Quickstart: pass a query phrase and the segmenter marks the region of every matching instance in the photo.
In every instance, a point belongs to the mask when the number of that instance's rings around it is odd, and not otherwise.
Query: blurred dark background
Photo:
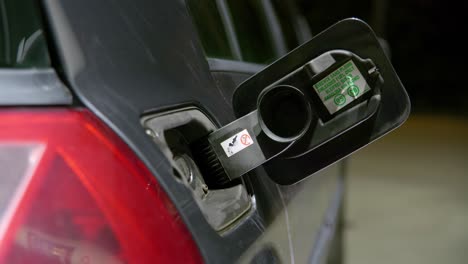
[[[410,96],[413,108],[413,113],[435,113],[464,114],[468,113],[466,101],[468,97],[468,89],[464,83],[465,69],[465,51],[467,27],[466,15],[468,10],[466,1],[418,0],[358,0],[354,1],[338,0],[317,1],[305,0],[298,0],[298,4],[305,14],[313,33],[317,33],[343,18],[352,17],[360,18],[369,23],[374,29],[378,36],[388,41],[391,52],[391,60]]]
[[[412,114],[404,125],[389,135],[348,158],[348,184],[346,201],[345,248],[346,263],[467,263],[466,252],[468,245],[468,118],[468,88],[466,84],[466,57],[465,53],[467,29],[466,15],[468,10],[466,1],[402,0],[367,0],[353,1],[331,0],[324,1],[298,0],[298,4],[315,34],[341,19],[349,17],[358,17],[369,23],[374,29],[378,36],[386,40],[391,52],[390,58],[409,94],[412,104]]]

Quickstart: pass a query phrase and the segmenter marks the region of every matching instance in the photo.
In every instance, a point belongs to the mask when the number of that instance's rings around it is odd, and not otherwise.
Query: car
[[[244,87],[270,73],[275,66],[288,61],[288,52],[303,52],[306,48],[296,48],[312,39],[309,27],[294,2],[270,1],[182,1],[116,0],[112,1],[74,0],[6,0],[0,2],[3,32],[0,44],[0,168],[0,263],[343,263],[343,227],[346,162],[335,162],[383,134],[380,130],[347,148],[323,147],[314,152],[317,158],[306,157],[302,164],[273,165],[266,159],[235,177],[225,173],[228,169],[206,137],[242,119],[236,98],[248,106],[246,97],[235,95]],[[229,134],[225,151],[228,156],[250,151],[258,140],[251,130],[250,134]],[[379,110],[377,121],[384,115],[393,121],[384,131],[395,127],[406,119],[409,109]],[[272,154],[272,160],[291,146],[282,142],[282,149]],[[273,177],[274,171],[288,179],[283,184]],[[386,80],[393,78],[392,72],[384,71]],[[291,179],[288,173],[301,175]]]

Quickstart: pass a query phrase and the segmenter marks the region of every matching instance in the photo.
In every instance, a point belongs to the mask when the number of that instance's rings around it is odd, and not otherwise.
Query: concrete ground
[[[468,263],[468,119],[448,117],[413,116],[402,127],[352,156],[349,161],[350,175],[348,182],[347,204],[346,237],[345,243],[347,264],[423,263],[427,264],[438,263]]]

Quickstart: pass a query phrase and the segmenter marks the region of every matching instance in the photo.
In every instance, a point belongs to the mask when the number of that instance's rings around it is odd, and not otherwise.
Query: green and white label
[[[314,85],[312,85],[330,114],[333,114],[358,98],[371,89],[362,75],[352,60],[350,60]]]

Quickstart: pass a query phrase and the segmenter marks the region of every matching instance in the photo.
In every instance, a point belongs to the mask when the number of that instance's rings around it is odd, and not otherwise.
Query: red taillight
[[[176,210],[154,178],[132,151],[108,128],[87,110],[6,110],[0,111],[0,186],[6,189],[0,197],[0,263],[200,263],[201,258],[193,241]]]

